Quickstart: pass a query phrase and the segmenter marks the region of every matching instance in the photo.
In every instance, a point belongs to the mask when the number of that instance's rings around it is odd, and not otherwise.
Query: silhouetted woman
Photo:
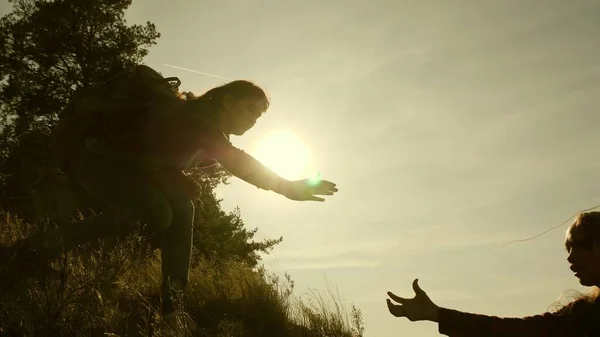
[[[233,146],[228,139],[230,135],[242,135],[252,128],[269,106],[269,102],[264,91],[253,83],[239,80],[212,89],[198,97],[188,95],[165,111],[159,107],[152,108],[138,121],[132,132],[121,137],[111,134],[97,137],[87,136],[71,164],[74,180],[91,196],[124,212],[129,212],[144,222],[162,249],[162,281],[163,301],[162,312],[165,317],[173,317],[181,308],[179,293],[187,286],[192,246],[192,238],[194,219],[194,205],[192,201],[199,192],[197,184],[183,173],[209,160],[214,160],[231,174],[261,189],[273,191],[292,200],[301,201],[324,201],[319,195],[331,195],[338,190],[333,183],[326,181],[315,182],[307,180],[289,181],[275,174],[245,152]],[[56,147],[73,145],[57,136]]]
[[[399,297],[388,291],[388,296],[400,305],[393,304],[391,300],[387,299],[388,308],[391,314],[397,317],[406,317],[411,321],[430,321],[438,323],[438,329],[441,334],[455,337],[466,336],[475,336],[498,337],[502,336],[525,337],[583,337],[600,336],[600,212],[579,213],[567,231],[565,245],[568,254],[567,261],[571,264],[571,269],[582,285],[592,287],[592,292],[566,305],[556,312],[521,318],[503,318],[462,312],[437,306],[418,285],[418,280],[414,280],[413,286],[416,296],[409,299]]]

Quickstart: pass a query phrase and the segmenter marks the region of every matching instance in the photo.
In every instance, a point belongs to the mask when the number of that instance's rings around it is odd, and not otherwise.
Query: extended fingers
[[[330,196],[334,194],[336,192],[334,191],[323,191],[316,189],[318,190],[313,191],[313,193],[311,194],[317,195],[321,195]]]
[[[408,299],[400,297],[396,295],[391,292],[390,293],[388,290],[387,295],[396,302],[403,304]]]
[[[325,180],[320,180],[317,185],[317,186],[319,189],[328,190],[337,191],[336,184],[332,182]]]
[[[393,304],[388,298],[386,301],[388,309],[391,314],[396,317],[401,317],[406,316],[406,315],[402,306]]]
[[[313,188],[314,194],[325,195],[332,195],[336,192],[338,191],[335,184],[332,183],[327,181],[321,181],[318,185]]]
[[[317,197],[313,195],[308,198],[309,201],[315,201],[322,202],[326,200],[323,198]]]

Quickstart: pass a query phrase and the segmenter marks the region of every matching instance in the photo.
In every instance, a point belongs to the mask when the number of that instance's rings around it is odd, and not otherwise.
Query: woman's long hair
[[[223,101],[226,95],[231,95],[234,99],[253,98],[259,99],[265,102],[264,111],[268,109],[270,103],[266,93],[261,87],[249,81],[241,80],[236,80],[211,89],[200,96],[196,96],[190,92],[184,92],[180,94],[180,97],[185,100],[190,102],[194,107],[208,114],[217,113],[222,107]]]

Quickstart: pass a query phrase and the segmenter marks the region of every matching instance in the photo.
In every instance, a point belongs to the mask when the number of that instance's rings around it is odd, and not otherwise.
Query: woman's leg
[[[171,207],[173,216],[171,225],[165,233],[162,242],[162,271],[163,313],[167,314],[179,308],[176,307],[183,305],[182,300],[183,292],[187,286],[189,278],[189,270],[192,248],[194,217],[194,206],[191,200],[187,198],[170,200]]]
[[[101,157],[85,153],[74,171],[74,177],[89,195],[122,211],[131,212],[143,220],[147,225],[152,233],[156,233],[161,240],[162,248],[162,265],[163,313],[167,314],[175,310],[177,305],[180,300],[179,296],[187,285],[189,276],[189,269],[192,247],[192,239],[194,215],[194,206],[190,198],[180,197],[165,197],[174,193],[166,193],[147,180],[141,173],[117,162]],[[171,186],[167,180],[165,187]]]

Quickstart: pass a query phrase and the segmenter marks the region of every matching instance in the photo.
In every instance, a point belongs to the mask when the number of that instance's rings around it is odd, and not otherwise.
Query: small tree
[[[106,79],[125,69],[130,69],[147,55],[149,46],[154,45],[160,36],[153,24],[127,26],[123,14],[132,1],[114,0],[58,0],[54,1],[32,0],[9,0],[13,5],[13,11],[0,19],[0,120],[3,124],[0,130],[0,146],[3,150],[0,159],[0,189],[3,194],[3,207],[31,221],[50,209],[48,203],[53,198],[43,198],[44,193],[57,188],[56,183],[64,181],[56,176],[56,166],[51,157],[48,145],[48,133],[57,122],[57,116],[75,90]]]

